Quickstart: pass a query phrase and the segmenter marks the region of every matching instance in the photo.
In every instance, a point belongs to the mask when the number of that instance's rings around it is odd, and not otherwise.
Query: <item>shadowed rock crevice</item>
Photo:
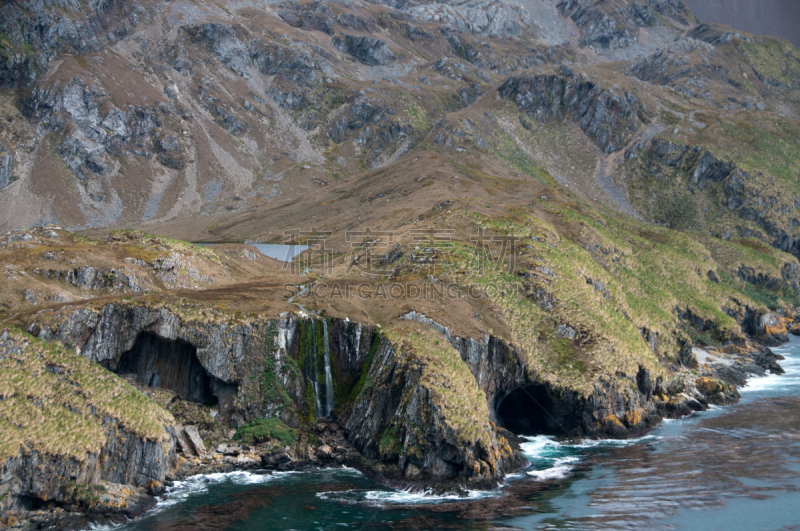
[[[138,336],[132,349],[123,353],[115,367],[109,367],[118,374],[135,374],[138,384],[172,390],[183,400],[209,405],[221,402],[226,396],[225,388],[230,387],[207,373],[197,356],[197,348],[189,343],[181,340],[171,341],[165,340],[153,333],[145,332]]]
[[[570,432],[574,428],[576,423],[571,414],[570,408],[553,395],[545,384],[530,384],[512,391],[497,401],[496,412],[496,417],[500,425],[506,429],[518,435],[563,435]]]

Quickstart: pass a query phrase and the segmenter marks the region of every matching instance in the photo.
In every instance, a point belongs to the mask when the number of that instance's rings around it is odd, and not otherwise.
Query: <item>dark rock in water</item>
[[[262,464],[266,466],[274,467],[289,463],[293,460],[284,450],[279,450],[271,454],[262,456]]]
[[[395,55],[386,43],[379,38],[346,34],[343,38],[337,36],[333,38],[333,44],[340,52],[349,54],[365,64],[371,66],[386,65],[387,63],[396,59]]]
[[[146,487],[148,494],[152,496],[159,496],[165,493],[166,491],[164,484],[154,479],[151,479]]]
[[[772,374],[784,374],[785,370],[777,363],[782,359],[784,359],[783,356],[777,355],[769,348],[765,348],[756,358],[756,363],[760,366],[766,368]]]

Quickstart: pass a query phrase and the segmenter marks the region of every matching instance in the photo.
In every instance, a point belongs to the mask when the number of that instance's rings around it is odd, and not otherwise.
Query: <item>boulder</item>
[[[195,453],[199,456],[205,455],[207,451],[202,439],[197,429],[197,427],[193,426],[186,426],[184,429],[185,436]]]

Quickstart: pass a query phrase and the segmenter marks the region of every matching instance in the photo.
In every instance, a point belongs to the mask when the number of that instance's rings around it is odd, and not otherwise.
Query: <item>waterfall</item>
[[[316,418],[324,417],[320,399],[320,388],[318,380],[318,365],[316,325],[316,320],[311,318],[311,341],[309,347],[309,351],[311,362],[312,374],[310,378],[313,384],[315,399],[315,412]]]
[[[331,370],[330,353],[327,319],[323,319],[323,347],[324,357],[325,379],[325,392],[326,402],[323,416],[327,417],[333,408],[334,398],[333,383]]]
[[[302,358],[302,371],[313,392],[314,412],[316,418],[323,418],[329,416],[334,406],[334,390],[329,343],[328,324],[326,320],[322,318],[322,331],[317,327],[318,319],[312,318],[307,320],[300,320],[300,350]],[[312,401],[309,395],[308,402]],[[324,366],[324,374],[322,370]]]

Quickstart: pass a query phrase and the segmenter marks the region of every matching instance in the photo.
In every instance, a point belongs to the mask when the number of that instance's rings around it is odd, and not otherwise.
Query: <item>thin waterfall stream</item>
[[[312,361],[313,375],[311,379],[314,388],[315,402],[315,413],[317,418],[323,417],[320,398],[320,388],[318,374],[318,361],[316,351],[313,356],[311,356]],[[311,319],[311,337],[316,339],[316,319]]]
[[[324,357],[326,402],[323,417],[329,416],[333,408],[333,382],[331,369],[330,350],[327,319],[323,319],[323,347]]]
[[[175,482],[148,516],[122,525],[125,531],[171,529],[188,520],[193,529],[273,529],[278,530],[351,528],[375,530],[404,529],[463,529],[481,531],[489,528],[538,529],[723,529],[736,531],[794,529],[797,522],[797,494],[800,490],[800,446],[796,432],[800,422],[800,338],[792,338],[791,343],[772,348],[787,359],[780,361],[787,374],[755,377],[741,390],[742,400],[736,405],[715,408],[677,420],[666,421],[643,437],[627,440],[561,440],[543,435],[523,438],[522,449],[530,465],[509,476],[499,489],[438,495],[392,489],[351,468],[334,468],[302,472],[234,472],[196,476]],[[306,322],[304,345],[309,358],[320,359],[322,352],[311,323]],[[308,378],[323,364],[308,359]]]

